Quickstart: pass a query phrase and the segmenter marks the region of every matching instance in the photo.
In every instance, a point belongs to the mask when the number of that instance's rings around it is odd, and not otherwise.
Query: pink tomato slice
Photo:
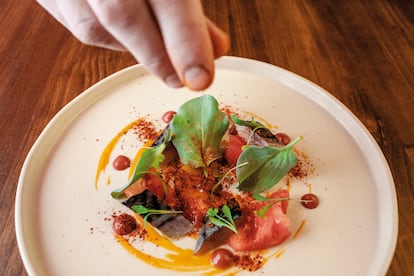
[[[291,235],[290,229],[290,221],[286,214],[288,200],[274,204],[267,212],[263,218],[255,214],[253,210],[245,210],[240,221],[237,226],[238,234],[233,234],[226,243],[236,251],[248,251],[261,250],[281,244],[284,241]],[[287,190],[280,190],[272,194],[271,197],[276,198],[288,198],[289,194]],[[263,202],[259,208],[268,203]]]
[[[225,154],[225,157],[228,162],[232,167],[236,166],[238,158],[242,151],[242,147],[246,144],[245,140],[237,135],[230,134],[229,137],[229,144],[227,150]]]

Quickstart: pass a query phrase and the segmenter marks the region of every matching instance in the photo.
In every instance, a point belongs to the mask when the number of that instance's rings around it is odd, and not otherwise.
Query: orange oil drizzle
[[[155,244],[157,246],[169,251],[165,256],[165,258],[153,256],[139,250],[129,243],[128,239],[117,235],[115,237],[120,244],[131,254],[142,261],[154,267],[178,271],[204,271],[209,275],[213,275],[224,272],[221,270],[212,268],[210,261],[210,254],[206,254],[199,256],[194,255],[192,249],[186,249],[179,247],[167,238],[161,235],[150,225],[146,223],[146,228],[145,241]],[[137,215],[138,220],[143,226],[143,219]]]
[[[281,257],[285,252],[286,251],[283,247],[282,249],[280,249],[274,253],[274,257],[277,259]]]
[[[242,270],[239,269],[234,271],[229,271],[231,272],[224,270],[214,269],[212,270],[207,272],[203,272],[203,275],[206,276],[210,276],[220,274],[228,276],[234,276],[241,272]]]
[[[189,250],[190,254],[183,251],[179,253],[175,252],[176,253],[167,254],[165,259],[163,258],[153,256],[145,253],[132,246],[127,240],[120,236],[115,237],[121,245],[131,254],[142,261],[152,266],[159,268],[172,270],[179,271],[199,271],[211,269],[211,266],[209,258],[194,257],[192,250]]]
[[[129,130],[141,120],[142,119],[137,119],[124,127],[107,145],[104,149],[100,157],[98,164],[95,180],[95,186],[94,184],[96,191],[98,188],[98,180],[101,173],[104,172],[109,162],[110,156],[116,145],[121,137]],[[107,184],[109,184],[108,182],[107,180]]]
[[[290,194],[291,190],[291,185],[289,176],[286,181],[286,187],[289,194]]]
[[[306,219],[302,220],[302,221],[300,225],[293,236],[293,239],[296,239],[303,230],[304,227],[306,223]]]

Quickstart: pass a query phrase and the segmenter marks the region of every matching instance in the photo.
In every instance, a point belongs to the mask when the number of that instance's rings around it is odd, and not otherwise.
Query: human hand
[[[204,15],[200,0],[126,0],[118,1],[114,0],[36,0],[41,5],[83,43],[115,50],[129,51],[149,72],[159,77],[170,87],[178,88],[184,85],[193,90],[203,90],[211,84],[214,76],[214,59],[224,55],[229,47],[229,37],[208,19]]]

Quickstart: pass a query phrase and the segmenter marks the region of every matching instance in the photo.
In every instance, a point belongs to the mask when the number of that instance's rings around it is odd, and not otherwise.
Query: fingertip
[[[183,84],[176,73],[174,72],[165,78],[164,81],[169,87],[174,88],[182,88],[183,86]]]
[[[188,88],[195,91],[200,91],[208,88],[212,84],[214,76],[214,62],[212,59],[210,62],[206,62],[211,66],[205,66],[205,64],[201,64],[190,66],[185,70],[182,76],[182,83]],[[218,58],[226,54],[230,47],[230,37],[207,18],[206,17],[207,28],[213,52],[213,57]]]
[[[213,78],[213,73],[204,67],[200,65],[195,65],[197,66],[192,66],[185,70],[185,71],[183,75],[184,80],[183,81],[184,85],[190,89],[196,91],[200,91],[205,89],[209,87],[212,82]]]

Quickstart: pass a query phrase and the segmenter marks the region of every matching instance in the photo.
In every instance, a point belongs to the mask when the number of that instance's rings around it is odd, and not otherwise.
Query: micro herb
[[[244,162],[244,163],[239,164],[236,166],[228,170],[219,180],[213,187],[211,191],[211,194],[214,194],[215,191],[220,185],[227,176],[233,171],[240,167],[244,166],[248,164],[248,162]]]
[[[266,214],[269,209],[275,204],[283,201],[290,200],[290,198],[267,198],[257,193],[253,193],[253,197],[257,200],[262,201],[269,201],[271,202],[265,205],[261,208],[255,211],[255,213],[259,216],[263,218]]]
[[[216,208],[209,208],[207,211],[207,215],[210,221],[215,225],[221,227],[225,227],[229,229],[235,233],[238,233],[237,229],[232,216],[230,208],[226,205],[223,205],[221,210],[224,217],[219,214],[219,210]]]
[[[247,140],[247,145],[251,143],[250,142],[256,131],[256,130],[261,129],[267,129],[264,125],[257,121],[256,122],[254,118],[253,117],[251,121],[246,121],[238,118],[234,115],[232,115],[231,118],[234,123],[241,126],[245,126],[251,128],[252,130]]]
[[[265,146],[261,147],[253,145],[249,145],[244,148],[237,161],[237,165],[247,162],[248,164],[245,166],[238,167],[236,170],[237,178],[239,182],[238,188],[242,190],[257,193],[262,192],[271,188],[279,182],[297,163],[297,158],[292,149],[294,145],[302,139],[301,135],[287,145],[281,147]]]
[[[175,115],[171,123],[172,136],[173,136],[172,142],[177,150],[179,156],[182,163],[193,168],[206,168],[215,160],[222,157],[221,144],[222,139],[228,128],[229,123],[228,118],[225,113],[221,112],[218,107],[218,101],[212,96],[206,94],[200,97],[192,99],[183,104]]]
[[[231,120],[236,124],[241,126],[245,126],[249,127],[253,129],[266,128],[264,125],[257,121],[256,122],[254,118],[253,117],[251,121],[247,121],[240,119],[234,115],[231,115]]]
[[[121,197],[126,189],[135,182],[146,174],[149,173],[151,168],[155,169],[158,168],[159,164],[164,161],[165,156],[164,156],[163,152],[169,139],[169,134],[167,134],[167,137],[164,142],[156,146],[149,148],[144,151],[135,168],[133,173],[127,183],[121,187],[111,192],[111,196],[116,199]]]
[[[146,226],[146,224],[149,216],[152,215],[174,214],[176,214],[182,213],[182,211],[166,210],[149,209],[141,205],[134,205],[130,207],[133,210],[138,214],[140,215],[144,215],[144,229]]]

